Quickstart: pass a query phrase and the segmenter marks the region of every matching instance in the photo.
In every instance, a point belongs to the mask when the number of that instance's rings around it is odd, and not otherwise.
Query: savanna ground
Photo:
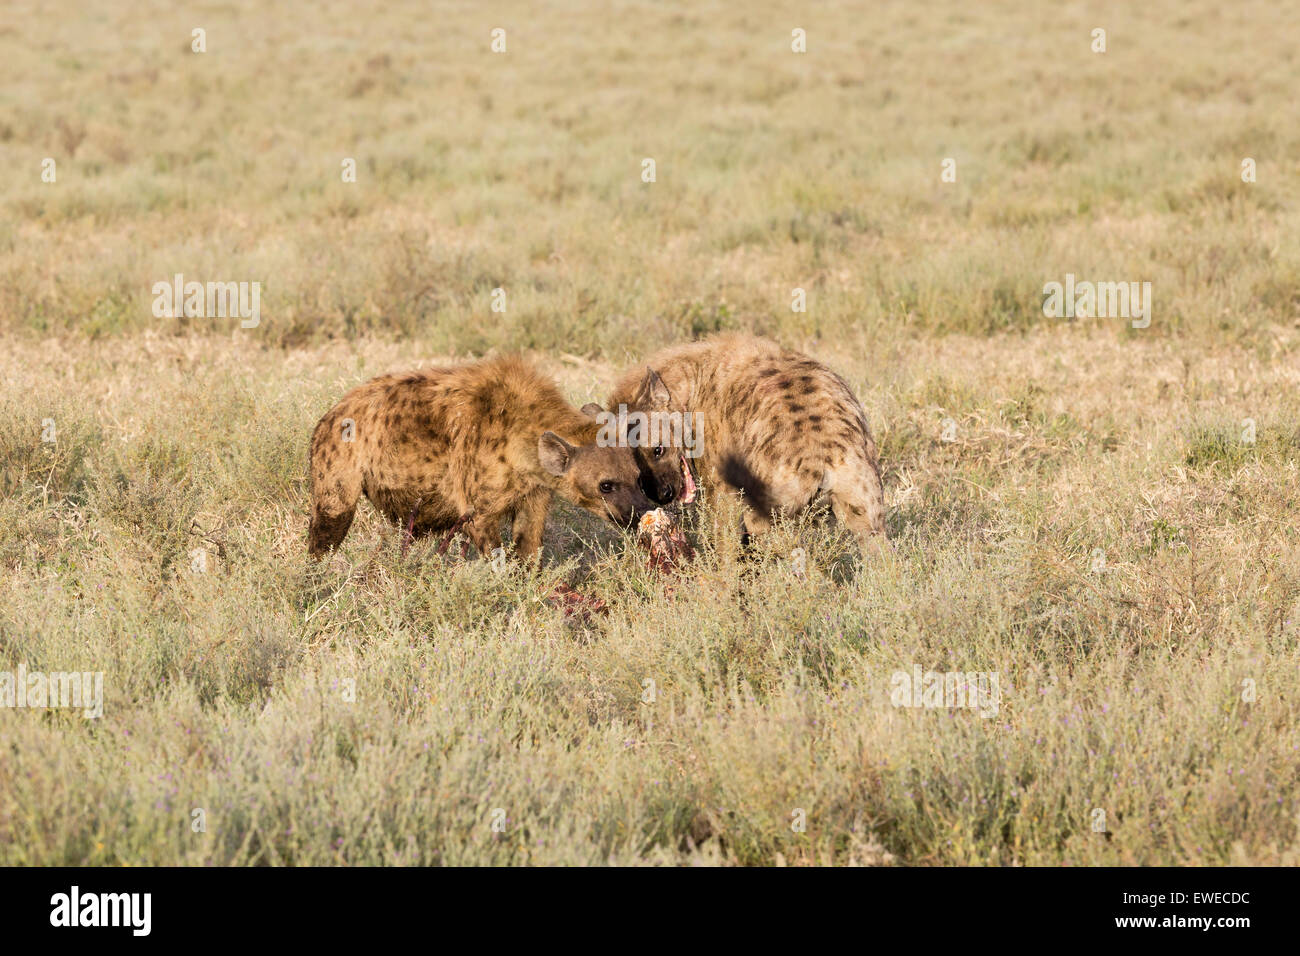
[[[267,5],[243,0],[178,11],[161,2],[47,5],[17,0],[0,15],[0,198],[0,669],[104,671],[105,714],[0,708],[0,864],[434,864],[497,863],[1293,864],[1300,860],[1298,645],[1300,634],[1300,220],[1297,209],[1300,8],[1267,2],[820,4],[492,4]],[[317,418],[350,386],[380,372],[519,348],[553,372],[575,403],[603,398],[617,371],[660,345],[739,327],[811,352],[845,374],[861,396],[880,443],[896,558],[860,560],[835,529],[805,520],[779,529],[742,563],[734,536],[702,539],[700,561],[672,587],[613,531],[562,505],[552,514],[541,571],[442,558],[425,542],[406,555],[366,503],[338,558],[316,567],[305,560],[307,437]],[[1042,287],[1065,277],[1153,283],[1152,323],[1044,318]],[[262,322],[153,316],[151,284],[180,272],[188,279],[262,282]],[[1000,674],[999,714],[890,706],[890,674],[914,668]],[[610,613],[582,622],[540,599],[559,580],[608,601]],[[790,52],[793,28],[807,29],[808,53]],[[507,30],[507,53],[490,52],[492,28]],[[1090,50],[1092,28],[1107,29],[1107,53]],[[357,159],[357,183],[340,181],[343,158]],[[808,290],[807,312],[790,310],[792,288]],[[207,30],[207,53],[191,52],[192,28]],[[939,181],[943,158],[956,159],[957,182]],[[792,574],[794,548],[807,551],[807,574]]]

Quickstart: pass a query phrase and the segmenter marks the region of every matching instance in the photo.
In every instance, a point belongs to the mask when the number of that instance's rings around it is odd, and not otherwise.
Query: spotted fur
[[[343,541],[353,521],[358,500],[363,494],[390,522],[409,527],[414,537],[455,528],[465,533],[484,556],[500,545],[501,521],[510,521],[514,546],[522,557],[537,554],[553,493],[618,524],[628,525],[654,506],[639,488],[639,467],[631,449],[596,446],[597,425],[567,402],[553,383],[521,358],[505,357],[467,365],[380,376],[350,391],[320,420],[312,436],[310,455],[312,506],[308,551],[317,558]]]
[[[745,526],[750,533],[766,530],[773,516],[795,514],[825,495],[837,519],[865,541],[884,542],[884,497],[876,447],[862,406],[845,380],[821,362],[762,338],[740,334],[727,334],[662,350],[622,376],[610,397],[609,410],[624,404],[631,411],[690,411],[700,416],[700,454],[696,461],[704,487],[741,496],[746,507]],[[640,461],[650,476],[646,484],[660,501],[679,495],[682,483],[677,454],[655,454],[657,449],[641,449]]]

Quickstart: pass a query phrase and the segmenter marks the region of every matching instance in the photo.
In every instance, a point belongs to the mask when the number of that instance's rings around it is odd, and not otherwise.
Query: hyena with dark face
[[[511,521],[514,545],[521,557],[533,557],[539,550],[553,493],[619,525],[629,525],[655,506],[639,488],[640,467],[632,449],[596,446],[597,424],[566,402],[554,384],[521,359],[509,357],[452,368],[439,368],[380,376],[350,391],[317,423],[310,446],[311,510],[308,551],[317,558],[343,541],[353,520],[359,497],[364,494],[389,521],[405,526],[411,536],[462,529],[484,557],[500,546],[501,521]]]
[[[618,415],[620,405],[668,425],[636,442],[646,491],[662,505],[693,491],[690,472],[673,413],[692,413],[697,464],[704,487],[740,495],[745,506],[745,530],[750,534],[767,530],[773,516],[795,514],[825,495],[836,518],[855,533],[864,544],[889,546],[884,536],[884,498],[876,447],[862,406],[845,381],[824,364],[765,339],[739,334],[728,334],[663,350],[621,377],[610,399],[609,414]],[[600,410],[590,405],[583,409],[590,415]]]

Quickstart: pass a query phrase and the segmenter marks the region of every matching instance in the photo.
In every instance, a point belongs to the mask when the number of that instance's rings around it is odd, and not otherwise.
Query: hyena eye
[[[608,494],[613,492],[614,488],[614,482],[612,481],[607,480],[600,482],[599,489],[602,494]]]
[[[653,450],[653,452],[655,459],[659,459],[663,456],[665,449],[661,446],[656,446]]]

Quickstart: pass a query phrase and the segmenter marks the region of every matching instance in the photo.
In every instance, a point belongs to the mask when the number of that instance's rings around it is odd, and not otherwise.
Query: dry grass
[[[123,1],[59,19],[16,8],[0,47],[17,80],[0,91],[0,201],[0,447],[0,669],[104,671],[105,716],[0,708],[0,864],[511,863],[1293,864],[1300,861],[1300,737],[1295,688],[1300,630],[1300,368],[1295,13],[1267,4],[1160,3],[1139,10],[887,4],[866,16],[832,3],[795,23],[781,6],[527,5],[486,15],[468,3],[315,14],[239,2],[190,15]],[[824,358],[853,382],[879,434],[896,559],[861,561],[834,530],[807,520],[776,530],[753,561],[738,562],[735,537],[704,541],[700,564],[671,591],[617,535],[569,508],[553,514],[541,572],[441,559],[424,543],[407,556],[367,505],[335,563],[307,564],[305,460],[309,428],[348,386],[380,372],[498,349],[530,349],[577,403],[602,398],[625,361],[666,342],[735,326],[765,333]],[[1154,283],[1152,327],[1043,318],[1041,287],[1065,275]],[[173,275],[264,283],[262,324],[152,317],[150,285]],[[914,668],[999,673],[999,715],[891,706],[891,673]],[[604,598],[611,613],[583,624],[539,599],[559,579]],[[486,52],[491,26],[510,30],[506,57]],[[1088,30],[1107,26],[1111,52],[1088,53]],[[807,56],[788,53],[792,26],[810,30]],[[208,28],[208,54],[187,52],[191,27]],[[360,182],[339,182],[341,157],[358,157]],[[958,183],[938,182],[942,157],[958,158]],[[658,159],[659,182],[639,182],[641,157]],[[58,183],[39,182],[42,157],[58,158]],[[1242,157],[1259,160],[1259,183],[1239,181]],[[809,289],[808,313],[789,311],[792,287]],[[505,316],[488,310],[495,286],[509,293]],[[792,574],[794,548],[808,551],[807,575]]]

